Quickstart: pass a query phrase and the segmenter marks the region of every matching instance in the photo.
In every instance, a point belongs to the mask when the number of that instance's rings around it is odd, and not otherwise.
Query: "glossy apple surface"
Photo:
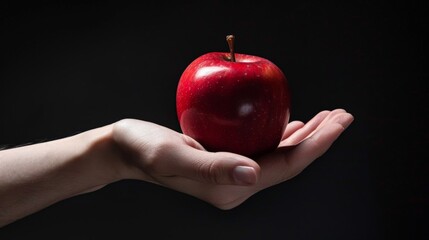
[[[273,62],[261,57],[243,54],[235,54],[235,61],[231,61],[230,53],[224,52],[210,52],[199,57],[189,64],[182,74],[177,87],[176,98],[177,116],[183,133],[193,138],[203,145],[208,151],[228,151],[251,157],[273,150],[278,146],[290,116],[290,92],[285,74]]]

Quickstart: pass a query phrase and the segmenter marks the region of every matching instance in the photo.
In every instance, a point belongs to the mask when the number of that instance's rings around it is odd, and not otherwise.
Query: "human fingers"
[[[282,141],[283,140],[287,138],[293,134],[296,131],[301,128],[305,125],[303,122],[299,121],[293,121],[289,123],[288,123],[282,137]]]
[[[330,112],[317,127],[318,128],[314,129],[313,133],[319,129],[324,126],[324,124],[328,123],[329,122],[333,122],[340,121],[341,123],[341,119],[340,118],[344,115],[346,115],[346,119],[348,114],[344,114],[347,113],[346,110],[345,110],[341,108],[338,108],[331,111]]]
[[[342,113],[340,117],[335,119],[338,121],[329,122],[318,129],[316,132],[296,146],[292,148],[284,147],[285,148],[280,147],[274,152],[264,157],[258,161],[261,167],[261,177],[259,183],[259,188],[262,189],[287,180],[294,177],[301,172],[316,159],[325,153],[333,143],[353,121],[354,117],[348,113]]]
[[[307,136],[317,128],[330,113],[332,111],[324,110],[315,115],[312,119],[308,121],[305,125],[288,136],[283,136],[280,146],[292,146],[297,144],[307,137]]]
[[[349,114],[347,114],[347,117],[342,118],[340,122],[334,122],[324,125],[319,129],[313,135],[306,139],[302,142],[298,146],[287,153],[287,158],[283,158],[285,162],[288,167],[288,173],[285,175],[289,178],[296,176],[316,159],[323,155],[331,146],[343,132],[349,124],[353,121],[353,117]]]

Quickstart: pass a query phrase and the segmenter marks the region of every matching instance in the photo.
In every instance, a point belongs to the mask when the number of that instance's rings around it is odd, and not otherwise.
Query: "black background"
[[[258,193],[233,210],[222,211],[190,196],[147,183],[135,181],[120,181],[95,192],[65,200],[0,229],[0,239],[170,239],[174,238],[193,239],[419,239],[426,233],[429,199],[428,163],[426,154],[429,143],[427,122],[428,104],[427,38],[422,34],[427,31],[427,4],[409,1],[300,1],[275,2],[265,1],[186,1],[169,3],[165,1],[75,1],[67,3],[40,1],[27,4],[17,1],[0,3],[1,28],[0,51],[1,60],[0,81],[0,146],[8,147],[60,138],[129,117],[151,121],[180,131],[175,110],[175,91],[181,72],[197,56],[210,51],[227,51],[226,34],[236,34],[236,51],[268,58],[284,70],[292,90],[291,119],[307,121],[316,113],[324,109],[343,108],[355,115],[355,120],[328,152],[312,164],[296,178]]]

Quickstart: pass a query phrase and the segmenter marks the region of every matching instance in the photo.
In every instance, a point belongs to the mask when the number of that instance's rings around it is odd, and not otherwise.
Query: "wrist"
[[[97,181],[100,185],[104,185],[127,178],[126,177],[127,173],[127,167],[123,160],[123,155],[120,149],[113,139],[112,134],[112,125],[108,125],[87,131],[80,134],[75,137],[74,141],[83,143],[84,148],[82,151],[80,159],[83,161],[88,168],[92,168],[92,172]]]

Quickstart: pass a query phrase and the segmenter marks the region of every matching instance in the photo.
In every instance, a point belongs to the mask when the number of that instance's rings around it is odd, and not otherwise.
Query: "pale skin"
[[[4,150],[0,151],[0,228],[58,202],[77,195],[95,191],[111,183],[126,179],[136,179],[149,182],[182,192],[206,202],[220,209],[227,210],[238,206],[251,196],[262,190],[291,179],[302,171],[316,159],[326,152],[334,142],[353,121],[354,117],[343,109],[321,111],[306,123],[299,121],[293,121],[288,124],[280,144],[276,151],[264,155],[255,160],[228,152],[208,152],[196,141],[178,132],[150,122],[134,119],[126,119],[98,128],[86,131],[76,135],[56,140]]]

